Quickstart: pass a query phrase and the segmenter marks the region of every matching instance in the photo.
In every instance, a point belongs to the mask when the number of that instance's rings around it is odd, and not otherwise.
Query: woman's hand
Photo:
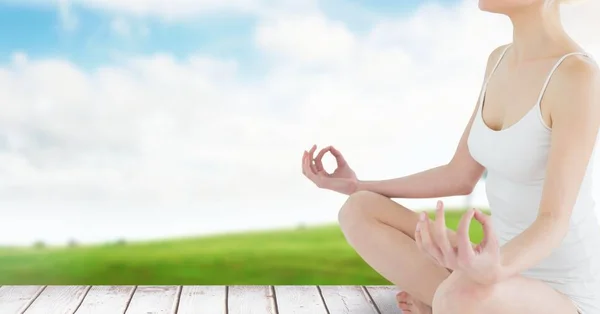
[[[457,232],[457,247],[452,247],[447,235],[442,201],[438,201],[435,220],[431,225],[426,213],[422,213],[415,232],[415,239],[418,247],[441,266],[453,270],[460,270],[477,283],[488,285],[499,281],[502,273],[500,247],[490,221],[490,217],[477,210],[469,210],[461,217]],[[481,243],[477,245],[473,245],[469,237],[470,222],[474,218],[483,225],[484,237]]]
[[[342,155],[338,150],[331,146],[322,149],[314,159],[313,156],[316,150],[316,145],[314,145],[309,152],[305,151],[302,160],[302,168],[303,174],[320,188],[335,191],[344,194],[349,195],[353,193],[357,190],[358,180],[354,172],[349,166]],[[324,155],[329,152],[335,157],[337,168],[332,173],[328,173],[323,166],[322,160]]]

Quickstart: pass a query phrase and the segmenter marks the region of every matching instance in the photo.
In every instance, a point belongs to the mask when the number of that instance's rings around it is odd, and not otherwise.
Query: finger
[[[318,173],[318,170],[314,162],[314,154],[317,148],[317,146],[315,145],[313,145],[309,152],[310,162],[310,168],[311,168],[313,173]]]
[[[305,154],[306,155],[303,161],[303,172],[308,178],[312,180],[315,175],[316,175],[310,165],[310,158],[307,151]]]
[[[433,258],[439,262],[443,262],[443,256],[439,248],[431,235],[429,218],[428,218],[426,213],[422,212],[420,218],[420,228],[422,240],[422,246]]]
[[[335,158],[337,163],[338,167],[343,166],[345,166],[347,163],[340,151],[333,147],[332,146],[330,151]]]
[[[327,188],[327,181],[323,180],[327,177],[320,172],[317,172],[312,162],[312,158],[310,157],[309,152],[305,152],[306,156],[304,160],[303,167],[303,172],[306,177],[314,183],[317,187],[322,188]],[[314,146],[313,151],[314,153]]]
[[[317,169],[317,168],[315,164],[311,158],[310,163],[310,167],[312,172],[316,174],[320,173],[319,172]]]
[[[425,254],[426,257],[437,263],[439,263],[429,252],[425,247],[423,243],[422,229],[423,223],[419,220],[416,226],[415,237],[415,241],[418,249]]]
[[[475,254],[470,239],[469,234],[470,224],[473,218],[474,214],[474,210],[468,210],[462,217],[459,223],[457,230],[457,236],[458,256],[460,260],[464,263],[470,261]]]
[[[482,243],[486,244],[492,242],[492,244],[494,243],[496,239],[494,231],[492,225],[490,217],[478,210],[476,210],[474,214],[474,218],[482,225],[484,235]]]
[[[442,202],[438,200],[436,208],[436,218],[434,224],[435,228],[434,237],[435,235],[435,240],[444,256],[446,261],[450,262],[454,254],[454,250],[449,240],[447,235],[445,219],[444,206]]]
[[[302,171],[305,176],[308,176],[310,172],[310,168],[308,162],[309,158],[308,153],[307,151],[304,151],[302,162]]]
[[[324,148],[319,152],[315,158],[315,163],[317,171],[324,171],[324,167],[322,161],[322,159],[327,152],[331,150],[331,146],[327,146],[329,147]]]
[[[422,243],[421,228],[421,223],[422,222],[418,221],[416,227],[415,233],[414,235],[416,244],[419,249],[420,250],[424,252],[424,251]]]

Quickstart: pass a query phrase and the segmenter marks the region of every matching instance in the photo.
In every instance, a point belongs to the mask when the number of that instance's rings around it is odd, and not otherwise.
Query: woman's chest
[[[480,116],[474,119],[468,139],[468,145],[469,151],[473,158],[490,172],[494,172],[503,177],[521,182],[544,179],[550,144],[551,132],[543,126],[534,114],[526,114],[521,121],[508,129],[500,131],[495,131],[486,126]]]

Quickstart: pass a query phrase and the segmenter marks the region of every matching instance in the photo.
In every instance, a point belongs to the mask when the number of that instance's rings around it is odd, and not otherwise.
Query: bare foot
[[[406,292],[402,291],[397,294],[396,297],[399,306],[403,313],[418,314],[432,314],[432,309],[428,306],[417,300],[413,298]]]

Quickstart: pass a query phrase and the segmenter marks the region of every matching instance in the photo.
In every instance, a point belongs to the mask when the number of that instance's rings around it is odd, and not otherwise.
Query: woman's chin
[[[480,10],[486,12],[490,12],[490,8],[486,0],[479,0],[478,2],[478,6]]]
[[[503,14],[505,13],[503,9],[499,7],[497,1],[489,0],[479,0],[478,2],[478,6],[481,11],[492,13]]]

